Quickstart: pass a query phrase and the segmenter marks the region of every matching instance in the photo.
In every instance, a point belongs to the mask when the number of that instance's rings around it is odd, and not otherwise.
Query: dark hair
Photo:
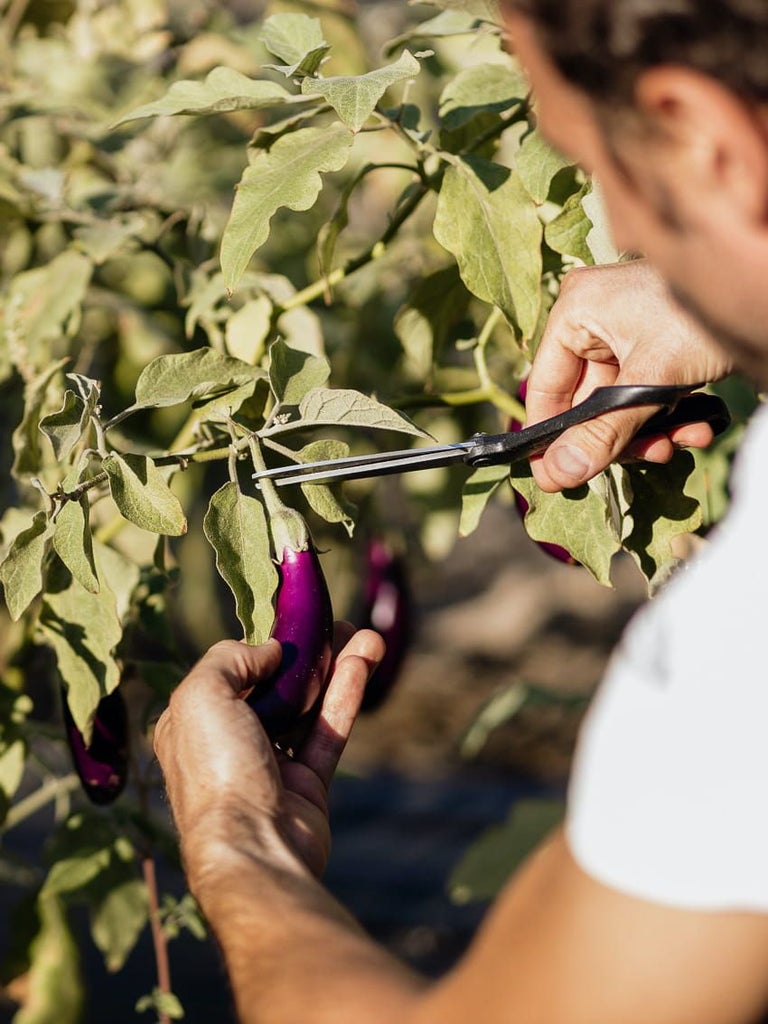
[[[756,101],[768,100],[768,2],[764,0],[502,0],[502,4],[534,20],[544,47],[565,77],[599,102],[612,106],[631,104],[636,79],[643,70],[666,63],[689,66],[715,78],[745,98]]]

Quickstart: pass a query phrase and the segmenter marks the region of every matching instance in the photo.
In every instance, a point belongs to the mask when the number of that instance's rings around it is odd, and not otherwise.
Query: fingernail
[[[555,448],[551,454],[551,462],[561,475],[581,482],[589,475],[590,461],[583,451],[572,445]]]

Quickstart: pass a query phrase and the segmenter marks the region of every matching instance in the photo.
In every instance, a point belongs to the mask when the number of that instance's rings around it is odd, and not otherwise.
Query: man
[[[381,642],[368,631],[353,636],[339,654],[320,723],[297,760],[276,763],[270,744],[237,693],[275,667],[278,646],[217,645],[180,685],[155,733],[191,886],[222,946],[241,1019],[248,1024],[521,1022],[528,1024],[740,1024],[757,1020],[768,1004],[768,834],[762,798],[768,771],[768,692],[763,647],[768,420],[760,413],[741,454],[733,508],[704,557],[674,579],[636,619],[616,654],[581,741],[564,830],[552,836],[517,874],[496,902],[464,960],[445,979],[431,985],[410,973],[365,936],[317,880],[328,852],[325,793],[369,673],[381,654]],[[554,313],[529,382],[529,407],[533,420],[558,411],[598,384],[609,382],[691,382],[719,377],[734,363],[768,386],[768,159],[768,7],[758,0],[530,0],[524,10],[509,3],[507,25],[537,97],[541,127],[554,143],[600,179],[619,248],[643,252],[650,260],[572,274]],[[589,478],[623,450],[646,411],[614,414],[569,432],[535,464],[540,485],[552,490]],[[646,445],[645,456],[664,461],[675,444],[707,443],[706,429],[694,426]],[[667,295],[663,278],[724,347],[716,346]]]

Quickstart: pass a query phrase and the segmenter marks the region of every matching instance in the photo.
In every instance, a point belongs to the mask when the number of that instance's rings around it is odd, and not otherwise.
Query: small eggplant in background
[[[386,645],[386,653],[368,683],[361,707],[362,712],[374,711],[385,701],[397,679],[405,655],[410,646],[413,633],[413,614],[411,593],[405,561],[383,539],[375,538],[368,542],[366,554],[366,565],[361,604],[355,618],[356,627],[373,629],[381,635]]]
[[[62,687],[62,703],[66,735],[76,771],[86,794],[94,804],[105,805],[113,802],[123,790],[128,777],[128,717],[124,697],[118,688],[100,700],[95,713],[91,743],[86,747],[82,734],[76,725],[69,708],[65,691]]]
[[[549,556],[561,562],[573,565],[580,565],[565,548],[557,544],[540,541],[535,541],[538,547]],[[524,521],[529,505],[524,496],[513,488],[514,502],[520,518]],[[513,433],[523,429],[522,421],[515,419],[510,419],[507,426],[508,432]],[[520,385],[517,392],[517,397],[524,405],[527,391],[527,381],[523,381]]]
[[[310,725],[320,707],[331,664],[333,629],[333,611],[326,581],[316,552],[310,541],[304,551],[284,547],[278,569],[280,578],[275,605],[275,615],[271,636],[282,644],[282,660],[277,672],[271,677],[257,684],[247,699],[271,739],[277,741],[297,737]]]

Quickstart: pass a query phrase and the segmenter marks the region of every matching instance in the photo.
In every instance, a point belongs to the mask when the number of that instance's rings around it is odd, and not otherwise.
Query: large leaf
[[[27,982],[27,997],[24,1005],[13,1018],[15,1024],[49,1024],[52,1020],[59,1024],[79,1024],[82,1018],[84,997],[77,944],[68,926],[65,912],[60,900],[53,896],[43,896],[37,900],[39,928],[30,948],[31,962]]]
[[[406,49],[395,63],[359,76],[346,76],[323,78],[303,78],[301,92],[305,95],[320,95],[333,106],[343,123],[354,132],[358,132],[371,115],[385,92],[394,84],[414,77],[420,70],[420,62]]]
[[[41,591],[43,586],[43,566],[54,527],[44,511],[39,511],[34,517],[32,524],[17,535],[0,568],[0,577],[9,614],[14,621],[18,620],[29,605]]]
[[[148,364],[141,373],[136,385],[136,401],[130,409],[134,410],[175,405],[191,400],[199,400],[233,390],[251,381],[265,377],[264,371],[232,356],[228,356],[209,348],[202,348],[186,353],[160,356]]]
[[[274,14],[265,20],[261,34],[261,40],[269,51],[284,62],[283,66],[269,65],[282,73],[289,78],[296,78],[314,74],[322,63],[331,46],[323,38],[322,28],[319,20],[300,13],[286,13]]]
[[[463,281],[473,294],[501,309],[510,322],[517,325],[524,339],[530,337],[536,328],[541,300],[540,291],[541,263],[540,247],[542,228],[535,205],[515,172],[486,160],[470,157],[463,159],[455,158],[448,168],[440,191],[434,225],[434,238],[456,258]]]
[[[89,524],[89,503],[84,495],[79,501],[70,500],[64,504],[56,517],[53,538],[53,547],[59,557],[79,583],[89,592],[98,593],[99,583],[94,557],[92,536]]]
[[[234,482],[228,482],[213,494],[204,519],[204,532],[215,551],[217,569],[235,596],[237,616],[243,628],[245,640],[253,644],[264,642],[269,635],[274,617],[272,599],[277,587],[278,577],[272,559],[267,521],[261,502],[257,499],[243,494]]]
[[[216,66],[202,82],[187,80],[175,82],[164,96],[153,102],[141,106],[122,116],[112,127],[137,119],[166,115],[219,113],[243,109],[258,109],[279,104],[295,102],[297,98],[278,83],[264,80],[254,80],[230,68]]]
[[[686,483],[694,468],[694,458],[690,452],[678,451],[669,464],[637,463],[626,466],[633,497],[629,512],[633,522],[633,529],[623,546],[631,553],[652,587],[662,581],[676,562],[670,542],[677,536],[695,531],[701,523],[702,515],[698,501],[684,493]]]
[[[300,211],[310,209],[315,202],[322,186],[321,173],[340,170],[348,159],[354,136],[345,126],[337,123],[323,128],[303,128],[277,140],[269,152],[260,153],[245,171],[238,186],[230,218],[223,234],[221,246],[221,263],[226,287],[231,293],[239,281],[253,255],[269,236],[270,222],[276,211],[282,207]]]
[[[482,514],[491,498],[505,479],[509,479],[509,465],[493,465],[478,469],[466,480],[462,492],[462,502],[459,529],[460,536],[466,537],[472,534],[478,526]]]
[[[538,131],[532,131],[523,141],[515,160],[515,166],[526,189],[537,204],[543,204],[547,199],[555,175],[561,170],[570,165],[569,161],[549,145]]]
[[[542,840],[564,817],[564,803],[556,799],[528,799],[516,803],[504,824],[493,826],[471,845],[451,875],[447,886],[455,903],[465,903],[475,900],[490,900],[497,895],[514,871]]]
[[[490,124],[498,115],[523,102],[528,92],[528,87],[522,75],[509,65],[496,63],[480,63],[461,70],[445,87],[440,97],[438,111],[441,124],[441,139],[447,133],[454,134],[478,119],[484,124]]]
[[[85,590],[59,559],[54,559],[47,581],[40,617],[40,628],[44,639],[55,652],[58,671],[67,688],[67,700],[75,722],[86,743],[90,742],[93,715],[100,700],[118,686],[120,674],[113,652],[122,635],[114,596],[102,579],[98,595]]]
[[[299,418],[272,428],[270,432],[274,433],[319,426],[355,426],[394,431],[422,437],[429,436],[406,417],[358,391],[343,389],[312,388],[302,399],[299,406]]]
[[[167,483],[166,477],[149,457],[131,454],[120,455],[113,453],[103,460],[102,467],[108,474],[112,497],[124,517],[144,530],[164,535],[177,536],[184,534],[187,529],[187,522],[180,502]]]
[[[575,560],[587,568],[600,584],[610,586],[610,570],[612,557],[622,546],[612,518],[612,510],[607,503],[603,483],[599,480],[573,490],[551,494],[540,491],[533,478],[528,464],[516,464],[512,466],[511,484],[525,498],[529,506],[525,519],[525,527],[531,539],[557,544],[568,550]]]
[[[280,340],[271,345],[269,375],[271,388],[275,396],[281,404],[297,405],[311,389],[324,386],[330,377],[330,366],[326,360],[289,346]]]
[[[470,301],[469,293],[461,280],[456,264],[452,263],[416,281],[404,304],[397,312],[394,324],[395,332],[408,358],[408,369],[419,382],[425,380],[431,372],[433,363],[439,362],[443,349],[455,328],[465,315]]]
[[[569,197],[560,213],[545,226],[545,239],[550,248],[564,255],[575,257],[590,266],[595,262],[587,241],[593,226],[584,208],[583,200],[591,192],[591,185],[588,181],[580,190]]]
[[[27,478],[40,472],[43,459],[40,442],[41,438],[40,430],[42,413],[46,402],[48,388],[52,381],[66,363],[66,358],[53,363],[29,383],[25,389],[25,403],[22,421],[13,433],[12,441],[15,457],[12,472],[18,478]]]

